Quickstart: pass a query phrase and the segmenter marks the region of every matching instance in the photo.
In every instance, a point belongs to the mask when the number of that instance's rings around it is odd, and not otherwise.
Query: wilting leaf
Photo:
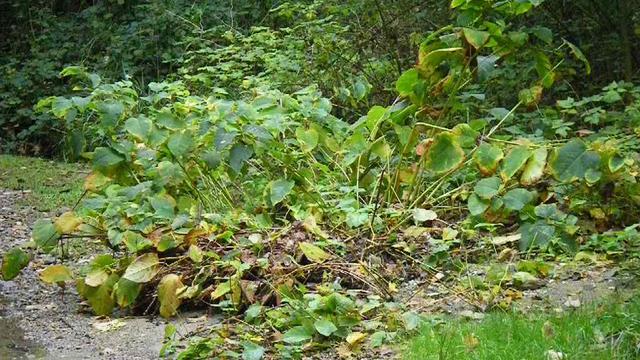
[[[502,183],[500,179],[496,177],[491,177],[489,178],[482,179],[477,182],[474,188],[474,193],[481,198],[488,200],[492,198],[497,195],[501,188]]]
[[[178,296],[176,291],[185,285],[183,285],[179,276],[174,274],[168,274],[162,278],[158,286],[158,299],[160,303],[160,308],[159,312],[162,317],[168,318],[176,314],[177,310],[181,303],[181,301]]]
[[[426,160],[427,168],[437,173],[443,173],[454,169],[464,161],[464,151],[458,142],[456,137],[449,133],[440,133],[435,138],[433,143],[425,156]]]
[[[42,281],[50,284],[57,283],[63,283],[66,281],[72,280],[73,276],[70,270],[66,266],[62,265],[53,265],[44,269],[39,275]]]
[[[303,342],[312,339],[313,333],[303,326],[297,326],[290,329],[283,334],[283,340],[284,342],[293,344]]]
[[[413,215],[413,219],[418,223],[434,220],[438,218],[438,216],[435,211],[431,210],[424,209],[418,208],[416,208],[412,211]]]
[[[61,234],[70,234],[82,223],[82,219],[78,217],[72,212],[66,212],[57,218],[54,224],[57,232]]]
[[[157,254],[153,253],[147,253],[136,258],[127,268],[124,273],[123,278],[138,283],[145,283],[151,281],[158,271],[159,261]]]
[[[321,263],[329,259],[332,256],[319,247],[313,244],[306,242],[299,242],[299,246],[301,250],[308,259],[312,261],[317,263]]]
[[[119,279],[118,275],[112,273],[107,280],[103,284],[98,287],[94,287],[86,286],[84,282],[80,278],[77,283],[78,292],[87,299],[93,310],[96,315],[110,315],[115,304],[112,294],[114,286]]]
[[[527,160],[531,156],[531,151],[525,146],[519,146],[512,149],[506,156],[503,162],[501,167],[500,174],[501,178],[505,181],[509,180],[512,177],[522,168]]]
[[[359,332],[351,332],[346,338],[347,343],[352,346],[353,346],[361,342],[365,339],[367,335],[365,333]]]
[[[101,269],[97,269],[88,273],[84,280],[86,285],[89,286],[93,287],[97,287],[101,285],[108,279],[109,275],[105,270]]]
[[[35,222],[32,235],[33,239],[38,247],[47,253],[53,250],[56,246],[60,237],[60,233],[56,229],[54,225],[50,220],[46,219],[41,219]]]
[[[338,329],[334,324],[334,323],[329,320],[322,318],[324,319],[319,319],[315,321],[314,326],[314,327],[318,332],[319,333],[324,336],[331,336],[334,332],[338,330]]]
[[[211,300],[215,300],[225,295],[231,291],[231,283],[230,281],[227,281],[220,283],[216,288],[211,294]]]
[[[482,143],[478,148],[473,158],[477,165],[480,171],[484,175],[492,175],[497,169],[499,162],[503,159],[504,155],[501,149],[495,146],[491,145],[487,143]]]
[[[526,163],[523,170],[522,175],[520,180],[523,185],[528,186],[533,184],[542,178],[546,164],[548,152],[544,146],[533,151],[533,154],[529,158]]]
[[[569,182],[578,179],[583,179],[588,169],[595,169],[599,166],[600,160],[599,154],[593,151],[589,151],[586,145],[582,140],[575,139],[556,150],[549,163],[552,173],[557,180],[564,182]]]
[[[271,205],[275,205],[279,203],[285,199],[287,195],[291,192],[295,184],[292,180],[280,179],[279,180],[273,181],[269,184],[270,194],[270,199]]]
[[[201,249],[196,245],[190,245],[188,252],[189,257],[194,263],[198,263],[202,262],[203,258],[203,253]]]
[[[13,279],[19,274],[21,270],[27,266],[30,260],[29,255],[19,248],[12,248],[3,255],[2,268],[2,277],[4,281],[8,281]]]

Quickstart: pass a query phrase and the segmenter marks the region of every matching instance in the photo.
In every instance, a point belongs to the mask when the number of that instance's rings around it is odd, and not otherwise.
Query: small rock
[[[565,359],[565,355],[564,353],[553,350],[548,350],[546,353],[547,360],[560,360]]]
[[[579,299],[573,299],[569,298],[564,304],[565,307],[579,308],[581,305],[581,303]]]

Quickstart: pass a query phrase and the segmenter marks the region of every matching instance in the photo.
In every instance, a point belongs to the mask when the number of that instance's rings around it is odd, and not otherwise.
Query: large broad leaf
[[[82,219],[78,217],[72,212],[66,212],[57,218],[54,224],[57,232],[61,234],[70,234],[82,223]]]
[[[447,133],[441,133],[436,136],[425,157],[426,159],[426,166],[428,169],[437,173],[442,173],[450,171],[459,166],[464,160],[464,151],[453,134]]]
[[[151,281],[158,271],[159,261],[157,254],[153,253],[147,253],[136,258],[127,268],[123,277],[124,278],[130,281],[138,283],[145,283]]]
[[[39,274],[40,278],[43,282],[52,284],[55,283],[63,283],[66,281],[72,280],[73,276],[70,270],[66,266],[62,265],[53,265],[46,268]]]
[[[124,161],[124,158],[111,149],[102,147],[99,147],[94,150],[93,157],[93,168],[98,171],[103,173],[107,173],[115,169],[118,165]]]
[[[183,157],[188,154],[191,149],[193,145],[193,136],[186,132],[182,132],[178,133],[175,133],[170,136],[168,141],[167,146],[169,150],[174,156],[179,158]]]
[[[543,221],[539,221],[535,223],[528,223],[521,226],[519,230],[520,236],[519,246],[521,251],[526,251],[532,247],[545,247],[555,235],[555,230],[553,226],[547,224]]]
[[[315,321],[314,326],[317,332],[324,336],[331,336],[334,332],[338,330],[338,329],[334,324],[334,323],[329,320],[322,318],[324,319],[319,319]]]
[[[295,133],[301,149],[305,152],[309,152],[316,148],[318,144],[319,138],[319,133],[315,129],[311,128],[307,129],[303,127],[298,127]]]
[[[124,278],[120,278],[114,286],[113,291],[115,299],[118,305],[123,308],[133,305],[135,301],[139,294],[142,287],[141,284],[128,280]]]
[[[95,269],[88,273],[84,280],[86,285],[92,287],[97,287],[101,285],[105,282],[106,282],[109,276],[108,272],[106,270],[102,269]]]
[[[161,218],[172,220],[175,215],[175,211],[176,201],[170,195],[166,194],[160,194],[155,196],[150,199],[150,203],[155,211],[155,215]]]
[[[246,161],[250,159],[253,154],[253,149],[247,145],[241,144],[235,144],[230,151],[229,160],[229,165],[234,172],[239,173],[242,169]]]
[[[45,219],[39,219],[34,225],[32,236],[37,246],[45,252],[51,252],[56,246],[60,237],[60,233],[56,229],[55,225],[49,220]]]
[[[100,315],[102,316],[111,314],[112,311],[115,305],[115,301],[112,296],[114,285],[118,282],[119,278],[117,274],[111,274],[107,280],[98,287],[94,287],[86,286],[85,282],[81,279],[78,280],[76,285],[79,293],[88,301],[96,315]]]
[[[586,144],[581,140],[575,139],[556,150],[549,163],[552,174],[558,180],[564,182],[569,182],[578,179],[583,179],[588,169],[597,169],[600,163],[600,157],[598,153],[588,150]]]
[[[490,201],[482,199],[474,193],[469,196],[468,201],[468,208],[472,216],[477,216],[483,214],[487,209],[490,205]]]
[[[146,117],[142,116],[138,118],[131,118],[126,121],[124,127],[126,131],[127,131],[136,138],[141,141],[146,141],[151,133],[152,127],[152,123],[150,119]]]
[[[297,326],[290,329],[283,334],[283,341],[287,343],[298,343],[310,340],[313,336],[313,332],[312,332],[307,328],[303,326]]]
[[[284,200],[287,195],[291,192],[295,184],[292,180],[280,179],[279,180],[273,181],[269,184],[269,198],[272,206],[277,204]]]
[[[401,97],[412,95],[414,86],[419,80],[418,73],[417,69],[411,69],[404,72],[398,79],[396,83],[396,89],[398,92]]]
[[[260,360],[263,358],[265,351],[264,347],[261,346],[252,342],[247,341],[243,343],[243,347],[242,360]]]
[[[534,193],[522,188],[517,188],[511,190],[506,193],[503,197],[504,206],[508,209],[516,211],[520,210],[534,199],[535,195]]]
[[[503,159],[504,155],[503,151],[497,147],[487,143],[482,143],[478,148],[474,155],[474,160],[478,167],[480,171],[483,175],[492,175],[497,169],[499,162]]]
[[[500,174],[501,178],[505,181],[509,180],[512,177],[523,167],[527,160],[531,155],[531,151],[525,146],[519,146],[514,148],[508,153],[503,162],[501,167]]]
[[[321,263],[325,261],[332,256],[319,247],[313,244],[306,242],[299,242],[299,246],[301,250],[308,259],[312,261],[317,263]]]
[[[28,255],[22,249],[18,248],[13,248],[5,253],[3,256],[2,265],[2,276],[3,280],[8,281],[14,279],[20,272],[24,268],[29,264],[30,259]]]
[[[533,151],[533,154],[529,158],[526,163],[524,167],[520,181],[522,184],[527,186],[533,184],[542,178],[546,164],[548,152],[544,146]]]
[[[162,278],[158,286],[158,299],[160,303],[160,309],[159,311],[161,316],[167,318],[176,314],[177,310],[181,303],[181,301],[177,294],[178,290],[184,286],[179,276],[175,274],[168,274]]]
[[[474,193],[481,198],[488,200],[492,198],[499,193],[502,184],[501,180],[497,177],[492,177],[483,179],[477,182],[474,188]]]
[[[474,48],[478,49],[485,45],[489,39],[490,35],[487,31],[481,31],[469,28],[464,28],[463,31],[464,36],[468,43],[472,45]]]

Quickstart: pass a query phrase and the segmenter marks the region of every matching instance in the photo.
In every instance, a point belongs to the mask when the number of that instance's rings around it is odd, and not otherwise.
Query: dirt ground
[[[155,317],[122,317],[115,319],[104,319],[93,316],[81,302],[73,287],[68,287],[63,298],[58,287],[45,285],[38,278],[37,270],[43,267],[43,262],[34,261],[13,281],[0,281],[0,359],[157,359],[162,343],[166,321]],[[0,190],[0,254],[12,247],[29,241],[32,225],[36,219],[50,215],[42,213],[26,208],[20,208],[15,205],[18,199],[26,194],[20,192]],[[186,334],[205,326],[214,319],[205,314],[196,312],[182,315],[172,322],[176,325],[179,334]],[[72,266],[88,262],[90,255],[73,260]],[[56,259],[44,257],[44,262],[52,262]]]

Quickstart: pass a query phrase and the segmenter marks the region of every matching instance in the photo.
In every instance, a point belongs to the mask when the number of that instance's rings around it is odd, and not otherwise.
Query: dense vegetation
[[[640,86],[634,84],[640,74],[640,13],[632,1],[615,0],[602,18],[599,2],[526,0],[380,1],[211,1],[194,4],[184,1],[8,2],[14,10],[3,22],[0,126],[4,150],[86,160],[92,165],[79,206],[55,219],[37,221],[32,237],[39,250],[65,256],[66,239],[99,239],[107,250],[84,269],[72,270],[61,263],[44,269],[42,280],[60,284],[75,278],[78,291],[98,315],[109,315],[118,307],[136,312],[156,310],[164,317],[173,317],[181,306],[212,306],[227,314],[234,326],[217,329],[179,355],[186,359],[243,352],[244,359],[260,359],[266,351],[287,358],[322,348],[330,341],[346,340],[339,351],[346,354],[365,346],[376,348],[419,326],[420,317],[398,299],[399,288],[408,279],[428,279],[437,272],[462,273],[467,263],[496,258],[517,265],[503,268],[499,281],[487,276],[467,300],[484,309],[509,306],[507,293],[547,276],[542,260],[563,257],[636,261],[640,256],[640,236],[636,230],[640,208]],[[13,279],[31,258],[23,248],[5,253],[2,270],[4,279]],[[173,331],[168,327],[164,356],[175,352]]]

